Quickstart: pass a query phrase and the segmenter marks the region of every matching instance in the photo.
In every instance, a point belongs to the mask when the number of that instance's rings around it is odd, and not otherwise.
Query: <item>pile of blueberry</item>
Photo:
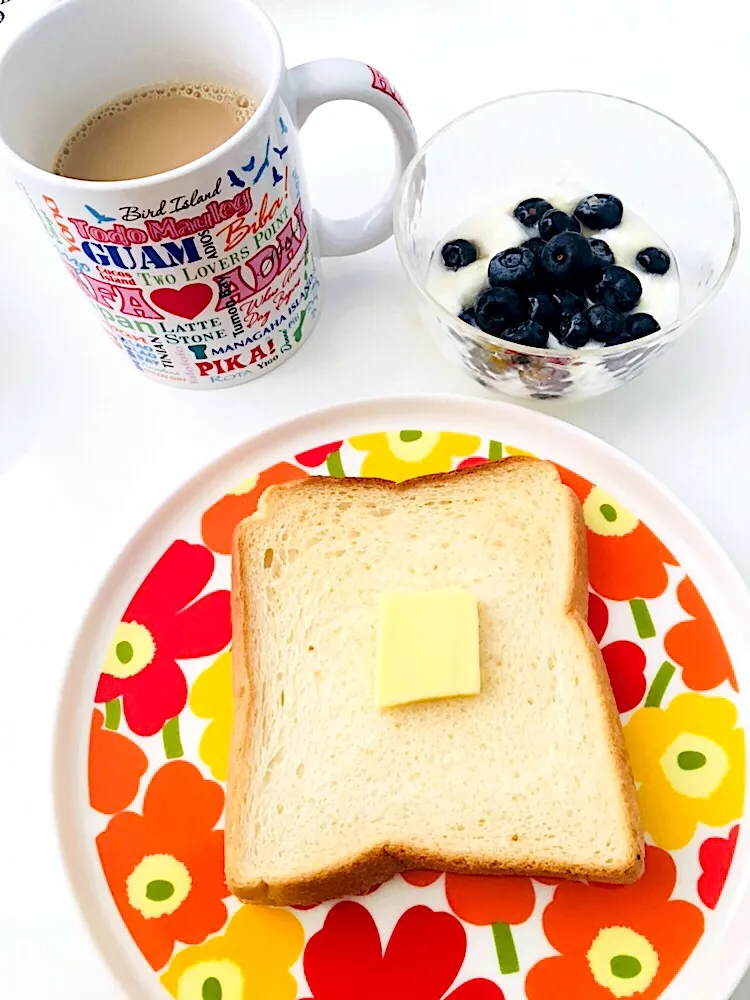
[[[619,227],[624,213],[621,200],[610,194],[596,194],[583,198],[570,216],[541,198],[530,198],[518,203],[513,214],[520,223],[535,234],[519,246],[501,251],[490,259],[488,269],[489,288],[480,292],[473,306],[462,311],[458,317],[486,333],[525,347],[546,348],[551,333],[564,347],[579,348],[593,340],[608,346],[637,340],[661,329],[650,313],[634,312],[643,291],[636,273],[615,263],[615,256],[605,240],[582,235],[581,230],[598,231]],[[470,240],[455,239],[441,247],[445,267],[455,271],[478,260],[478,249]],[[656,247],[646,247],[636,255],[636,263],[646,273],[663,275],[671,268],[669,254]]]

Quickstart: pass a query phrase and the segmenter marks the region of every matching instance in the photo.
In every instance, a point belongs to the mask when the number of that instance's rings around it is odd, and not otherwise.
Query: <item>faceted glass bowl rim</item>
[[[444,321],[470,330],[472,338],[483,342],[489,347],[501,347],[517,354],[526,354],[542,358],[559,357],[584,359],[613,356],[669,339],[670,334],[683,332],[720,291],[730,274],[738,253],[741,231],[739,202],[733,185],[726,171],[711,149],[690,130],[666,114],[635,100],[601,92],[578,89],[547,89],[513,94],[478,105],[453,119],[439,129],[418,151],[405,170],[398,188],[394,206],[393,227],[396,246],[401,263],[411,283],[419,294]],[[721,272],[716,281],[695,304],[689,312],[680,316],[667,327],[645,337],[623,344],[588,349],[554,348],[532,348],[494,337],[462,321],[439,302],[429,291],[417,273],[407,246],[407,234],[402,222],[406,217],[404,202],[414,174],[423,164],[430,151],[457,125],[492,108],[513,101],[550,96],[595,97],[633,106],[659,118],[680,130],[704,152],[722,180],[731,205],[733,228],[731,245]]]

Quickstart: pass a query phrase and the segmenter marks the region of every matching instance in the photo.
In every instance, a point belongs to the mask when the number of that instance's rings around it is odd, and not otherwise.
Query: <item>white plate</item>
[[[347,474],[359,474],[364,454],[347,443],[352,436],[413,428],[473,435],[479,439],[471,453],[487,457],[490,439],[548,458],[594,483],[647,524],[680,565],[668,567],[665,591],[647,602],[656,635],[639,638],[628,600],[608,599],[609,628],[602,645],[623,640],[641,645],[647,657],[646,680],[650,686],[664,658],[663,633],[688,616],[676,601],[677,586],[688,573],[711,612],[740,681],[740,695],[725,682],[698,696],[707,699],[721,698],[736,703],[742,727],[747,717],[746,685],[750,644],[750,602],[747,590],[722,551],[695,518],[650,475],[610,446],[570,425],[513,405],[464,398],[428,397],[383,399],[336,407],[295,420],[246,443],[204,469],[155,512],[117,560],[90,609],[71,659],[60,706],[55,765],[56,808],[63,851],[74,889],[95,939],[125,989],[134,997],[162,1000],[168,995],[158,981],[168,965],[154,971],[144,959],[115,906],[97,854],[95,839],[108,825],[120,828],[122,813],[111,818],[89,807],[87,761],[93,697],[105,655],[124,610],[145,576],[175,539],[201,542],[201,513],[248,477],[330,441],[346,441],[339,455]],[[747,922],[750,918],[746,837],[740,835],[727,881],[716,908],[707,907],[695,889],[700,870],[697,850],[706,839],[724,839],[739,821],[741,811],[718,827],[700,824],[688,845],[672,851],[679,877],[672,897],[688,901],[705,919],[705,930],[692,956],[666,992],[633,995],[696,1000],[728,998],[748,964]],[[500,974],[489,927],[462,921],[468,947],[460,973],[434,1000],[440,1000],[464,980],[480,976],[500,984],[507,1000],[522,1000],[528,969],[556,952],[541,930],[541,915],[559,889],[535,883],[533,917],[511,927],[521,964],[520,972]],[[373,914],[384,944],[398,916],[407,908],[423,904],[450,913],[442,879],[421,889],[398,878],[356,903]],[[128,731],[122,718],[119,733],[146,753],[147,769],[128,811],[140,814],[145,786],[165,763],[164,740]],[[187,706],[179,717],[184,754],[213,788],[212,768],[200,755],[199,744],[207,723]],[[324,924],[333,903],[293,915],[304,926],[305,946]],[[214,656],[179,660],[190,686],[212,664]],[[218,553],[208,590],[228,588],[229,557]],[[678,664],[660,713],[661,719],[675,695],[688,691]],[[170,914],[141,921],[141,943],[172,918]],[[300,997],[312,996],[303,979],[303,959],[295,959],[292,969]],[[611,994],[589,993],[579,983],[576,1000]],[[111,727],[118,723],[116,705],[107,720]],[[325,475],[326,464],[307,472]],[[632,990],[634,979],[616,980]],[[226,900],[232,917],[236,909],[233,900]],[[179,956],[185,945],[177,943],[173,954]],[[467,456],[468,444],[452,463]],[[543,1000],[533,990],[529,1000]],[[201,928],[190,933],[200,941]]]

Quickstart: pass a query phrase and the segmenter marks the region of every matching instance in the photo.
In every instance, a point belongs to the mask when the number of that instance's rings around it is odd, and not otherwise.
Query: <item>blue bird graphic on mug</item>
[[[85,208],[99,224],[111,222],[116,222],[115,218],[101,213],[86,203]]]

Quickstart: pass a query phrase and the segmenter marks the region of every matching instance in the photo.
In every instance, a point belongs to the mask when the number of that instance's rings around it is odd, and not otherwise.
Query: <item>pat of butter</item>
[[[380,596],[380,613],[375,680],[375,697],[378,708],[388,708],[420,701],[480,694],[478,610],[476,598],[469,592],[457,588],[422,592],[387,593]]]

